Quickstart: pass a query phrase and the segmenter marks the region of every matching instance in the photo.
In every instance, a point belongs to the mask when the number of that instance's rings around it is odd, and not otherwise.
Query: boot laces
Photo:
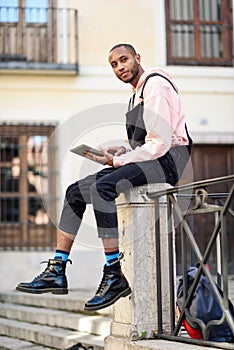
[[[105,291],[107,284],[108,286],[108,281],[112,274],[104,271],[104,274],[98,288],[96,292],[96,296],[97,294],[101,294]]]
[[[102,294],[105,290],[106,286],[108,285],[108,281],[110,277],[111,277],[113,273],[111,272],[105,271],[105,269],[104,268],[104,273],[102,279],[96,292],[96,296],[98,294]],[[118,260],[118,261],[113,262],[111,265],[115,265],[116,263],[124,258],[124,252],[120,252],[120,256]]]
[[[61,260],[57,259],[59,260],[53,259],[51,259],[52,260],[60,262],[60,261],[64,261],[66,263],[70,262],[68,263],[72,264],[72,261],[69,259],[66,261],[59,259]],[[50,263],[50,258],[49,260],[41,261],[40,264],[47,263],[50,267],[51,264]]]
[[[41,261],[40,264],[48,263],[46,264],[48,264],[45,270],[43,271],[37,276],[33,279],[33,281],[38,279],[44,276],[44,274],[48,272],[49,270],[50,272],[50,261],[48,260],[44,260],[46,261]],[[66,262],[66,263],[69,262],[70,262],[71,265],[72,263],[72,262],[69,258]]]
[[[37,276],[33,279],[33,281],[37,280],[44,276],[47,271],[48,273],[49,267],[45,267],[47,268],[43,271]]]
[[[101,294],[101,295],[105,292],[107,285],[108,287],[108,282],[109,280],[115,273],[113,269],[108,271],[109,270],[105,268],[107,268],[105,264],[103,276],[98,288],[96,292],[96,296],[97,294]],[[113,263],[109,266],[107,267],[110,267],[116,264],[120,259],[119,260]],[[121,255],[121,259],[123,258]]]

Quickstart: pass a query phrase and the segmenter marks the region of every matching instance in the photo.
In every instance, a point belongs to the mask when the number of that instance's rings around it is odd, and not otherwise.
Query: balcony
[[[77,10],[73,9],[64,8],[14,7],[0,7],[0,71],[5,72],[16,71],[20,72],[25,71],[34,73],[38,72],[42,73],[51,71],[57,74],[78,74],[78,25]]]

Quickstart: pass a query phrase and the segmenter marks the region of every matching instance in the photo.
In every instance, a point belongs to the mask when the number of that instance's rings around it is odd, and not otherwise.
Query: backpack
[[[208,325],[210,321],[221,319],[223,314],[222,310],[216,298],[212,288],[207,278],[203,275],[201,275],[200,279],[193,295],[192,300],[186,309],[182,323],[190,337],[196,339],[204,339],[203,335],[202,328]],[[226,321],[221,324],[209,327],[208,339],[205,340],[221,342],[230,342],[234,341],[234,335],[227,321]],[[183,298],[183,276],[179,280],[177,291],[177,304],[180,315],[183,308],[184,299]],[[187,272],[187,283],[188,291],[193,283],[198,270],[196,267],[190,267]],[[229,309],[234,321],[234,307],[229,299]],[[222,293],[221,289],[216,285],[221,295]]]

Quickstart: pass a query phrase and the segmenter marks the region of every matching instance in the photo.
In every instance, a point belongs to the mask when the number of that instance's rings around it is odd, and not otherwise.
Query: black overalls
[[[141,162],[127,164],[118,168],[110,167],[104,169],[96,173],[76,182],[68,187],[60,220],[59,229],[76,236],[87,204],[92,203],[97,224],[98,234],[100,238],[118,238],[118,225],[115,200],[121,192],[125,192],[133,187],[151,183],[167,183],[174,185],[178,182],[189,159],[189,155],[191,151],[192,141],[187,132],[189,142],[189,146],[177,146],[172,148],[163,156],[155,160],[149,160]],[[142,88],[141,95],[142,102],[126,113],[126,126],[130,145],[134,150],[136,146],[145,144],[146,131],[143,118],[143,110],[144,106],[143,99],[143,93],[146,82],[150,77],[161,74],[153,73],[147,77],[145,82]],[[169,81],[170,84],[174,87],[170,80],[163,76],[161,76]]]

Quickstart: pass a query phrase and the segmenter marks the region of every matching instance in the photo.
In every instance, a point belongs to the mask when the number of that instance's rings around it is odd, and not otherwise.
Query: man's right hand
[[[122,154],[126,153],[126,148],[123,146],[115,146],[106,148],[105,149],[106,152],[111,154],[115,156],[120,156]]]

